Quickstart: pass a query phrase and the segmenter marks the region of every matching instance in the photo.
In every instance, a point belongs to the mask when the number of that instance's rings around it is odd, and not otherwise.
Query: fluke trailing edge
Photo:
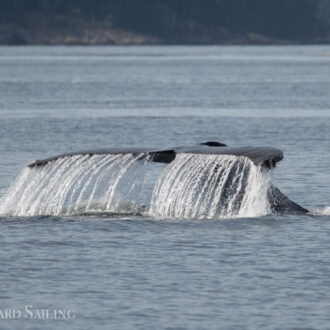
[[[198,145],[190,146],[181,146],[162,150],[143,148],[116,148],[92,150],[87,150],[61,154],[48,158],[40,160],[36,160],[28,165],[29,167],[42,166],[50,162],[64,157],[68,157],[78,155],[87,155],[118,154],[141,154],[149,157],[148,160],[156,162],[169,163],[173,161],[177,154],[184,153],[215,155],[226,155],[243,156],[249,158],[256,165],[262,165],[268,168],[275,167],[277,162],[283,159],[283,154],[281,150],[271,147],[237,147],[235,148],[229,147],[222,143],[210,141]]]

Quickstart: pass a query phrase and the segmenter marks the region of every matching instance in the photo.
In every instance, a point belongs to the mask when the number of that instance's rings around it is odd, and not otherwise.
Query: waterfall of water
[[[105,155],[77,155],[70,157],[64,157],[40,167],[25,167],[4,196],[0,199],[0,214],[7,214],[22,216],[49,215],[67,215],[71,214],[112,212],[117,213],[136,213],[147,212],[148,215],[156,217],[191,218],[214,218],[256,216],[264,215],[270,212],[267,197],[267,192],[270,186],[269,171],[253,164],[247,157],[228,156],[224,155],[177,154],[176,159],[164,168],[165,164],[153,163],[149,162],[146,156],[142,154],[135,155],[131,154]]]
[[[46,214],[61,215],[80,213],[105,212],[138,212],[137,206],[140,199],[143,195],[143,184],[147,167],[146,158],[141,155],[123,154],[115,155],[95,155],[91,157],[87,155],[80,155],[69,157],[65,157],[54,162],[50,162],[43,167],[25,168],[18,177],[0,201],[0,213],[24,216],[30,216]]]
[[[149,212],[154,216],[180,218],[211,218],[238,217],[260,216],[270,212],[267,196],[267,192],[270,184],[269,171],[255,165],[246,157],[208,155],[190,154],[178,154],[175,160],[165,168],[154,189]]]

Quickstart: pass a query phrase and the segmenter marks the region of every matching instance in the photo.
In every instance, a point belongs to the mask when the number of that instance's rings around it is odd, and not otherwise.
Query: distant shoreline
[[[273,38],[253,32],[239,35],[230,33],[222,29],[197,33],[184,33],[171,37],[164,38],[120,29],[113,28],[105,24],[82,24],[77,27],[70,29],[56,29],[49,27],[31,27],[23,28],[19,26],[11,24],[3,25],[0,25],[0,46],[33,45],[77,45],[81,46],[86,45],[183,45],[282,45],[301,45],[316,44],[325,45],[330,44],[330,37],[324,37],[311,39],[291,41]]]

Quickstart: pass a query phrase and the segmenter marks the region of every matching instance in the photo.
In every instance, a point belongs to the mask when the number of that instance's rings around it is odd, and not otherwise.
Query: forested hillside
[[[330,0],[0,0],[0,44],[51,44],[72,43],[83,44],[160,43],[207,44],[236,43],[285,43],[330,42]]]

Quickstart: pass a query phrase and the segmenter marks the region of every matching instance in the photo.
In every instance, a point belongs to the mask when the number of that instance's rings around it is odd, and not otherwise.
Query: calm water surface
[[[114,214],[22,217],[0,216],[0,311],[17,309],[23,314],[13,319],[0,318],[1,329],[277,329],[329,329],[330,319],[330,205],[329,154],[330,131],[330,46],[308,46],[303,47],[30,47],[0,47],[0,196],[4,194],[21,169],[32,160],[81,149],[131,146],[163,147],[193,144],[209,140],[218,140],[232,146],[269,145],[281,148],[286,156],[273,173],[273,183],[293,200],[311,210],[307,215],[268,215],[263,217],[208,220],[158,219],[146,216]],[[57,310],[73,310],[75,318],[51,320],[36,314],[46,308],[52,318]],[[34,320],[25,311],[26,305],[33,312]]]

